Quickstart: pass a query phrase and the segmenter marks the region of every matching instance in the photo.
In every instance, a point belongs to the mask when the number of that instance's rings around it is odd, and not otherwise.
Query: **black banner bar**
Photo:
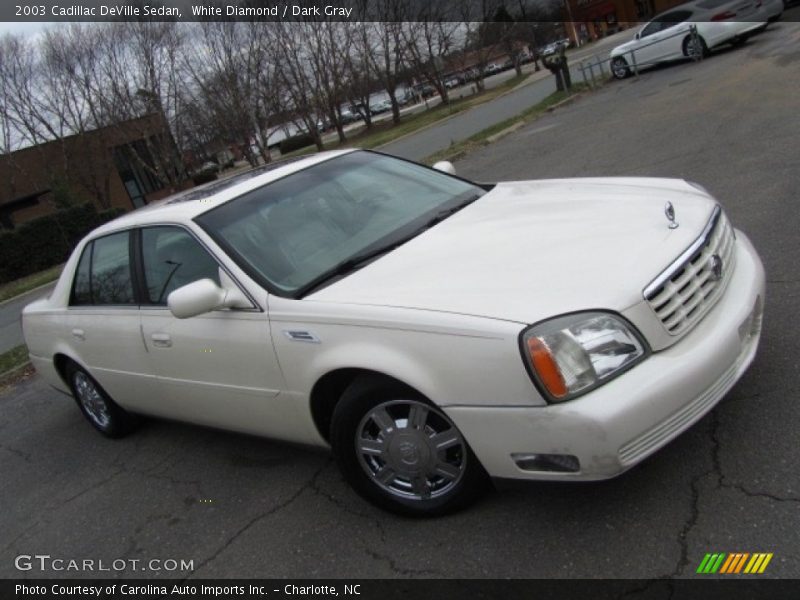
[[[320,580],[251,579],[201,580],[114,580],[106,579],[92,580],[70,579],[4,580],[0,586],[0,596],[3,600],[22,599],[71,600],[94,598],[128,600],[156,600],[186,598],[209,600],[219,599],[264,600],[269,598],[277,600],[343,598],[355,600],[410,600],[423,599],[446,600],[481,600],[485,599],[522,600],[575,600],[585,598],[593,600],[632,599],[663,600],[674,599],[799,600],[800,586],[798,580],[777,580],[755,577],[708,578],[699,576],[695,579],[666,580],[460,580],[362,580],[358,579]]]

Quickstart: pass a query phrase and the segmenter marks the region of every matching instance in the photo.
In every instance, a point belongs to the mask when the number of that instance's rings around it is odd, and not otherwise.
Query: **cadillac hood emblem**
[[[669,229],[676,229],[679,225],[675,219],[675,211],[673,206],[671,202],[667,201],[664,210],[666,216],[669,221]]]
[[[711,258],[709,262],[709,267],[711,271],[710,279],[713,281],[719,281],[722,279],[723,271],[723,262],[720,256],[715,253]]]

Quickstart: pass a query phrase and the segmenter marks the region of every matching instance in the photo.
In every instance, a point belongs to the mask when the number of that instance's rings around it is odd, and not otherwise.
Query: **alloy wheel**
[[[396,400],[379,404],[370,410],[361,420],[356,430],[355,445],[359,463],[373,483],[395,497],[407,499],[425,500],[446,495],[460,482],[465,472],[468,452],[463,438],[451,421],[442,413],[429,405],[415,400]]]
[[[106,429],[109,425],[111,421],[111,417],[108,406],[101,394],[92,380],[83,371],[77,371],[74,375],[73,379],[75,392],[88,417],[101,429]]]

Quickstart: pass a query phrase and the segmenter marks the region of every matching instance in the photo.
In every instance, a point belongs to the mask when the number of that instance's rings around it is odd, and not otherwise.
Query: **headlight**
[[[593,389],[615,377],[634,365],[649,353],[646,344],[635,329],[619,316],[601,312],[584,312],[563,316],[537,324],[524,331],[521,336],[521,347],[524,359],[534,379],[549,400],[557,402],[568,400]]]

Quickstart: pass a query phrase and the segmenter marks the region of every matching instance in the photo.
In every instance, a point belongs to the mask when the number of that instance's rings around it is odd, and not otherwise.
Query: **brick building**
[[[180,180],[177,175],[183,172],[173,139],[160,114],[154,113],[136,119],[29,147],[11,153],[0,155],[0,229],[9,229],[20,223],[54,211],[59,192],[63,192],[75,199],[94,202],[98,209],[113,207],[133,209],[163,197],[175,191],[162,182],[170,178],[156,176],[165,169],[171,169],[172,181]],[[190,183],[182,183],[177,188],[186,187]]]

